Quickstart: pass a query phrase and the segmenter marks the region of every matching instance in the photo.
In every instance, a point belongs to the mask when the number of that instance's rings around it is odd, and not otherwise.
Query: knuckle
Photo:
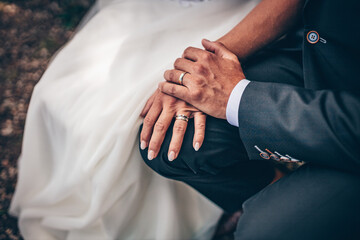
[[[196,124],[196,128],[199,130],[204,130],[206,126],[206,124],[202,122]]]
[[[168,113],[173,114],[178,106],[179,106],[178,101],[176,98],[172,97],[170,99],[169,97],[168,106],[167,105],[166,110]]]
[[[165,94],[162,92],[167,91],[168,87],[166,82],[161,82],[158,84],[159,92],[160,90],[161,94]]]
[[[144,125],[147,127],[152,127],[154,125],[154,121],[152,117],[148,116],[147,115],[144,119]]]
[[[206,61],[210,61],[212,58],[212,54],[208,52],[205,52],[203,55],[203,59]]]
[[[195,78],[192,80],[197,86],[202,87],[204,87],[205,84],[203,79],[199,78]]]
[[[216,75],[213,73],[209,73],[208,75],[209,79],[212,79],[217,80],[218,79],[217,75]]]
[[[201,75],[205,75],[207,71],[205,67],[204,66],[200,64],[196,64],[194,67],[195,72]]]
[[[163,75],[164,79],[168,79],[169,73],[170,70],[166,70]]]
[[[194,70],[196,73],[200,73],[203,67],[202,65],[197,63],[198,64],[194,64]]]
[[[200,100],[202,97],[202,91],[197,89],[198,90],[193,90],[192,94],[191,94],[193,99],[196,100]]]
[[[161,121],[157,121],[155,125],[155,131],[162,132],[165,130],[165,124]]]
[[[177,58],[174,63],[174,67],[177,68],[179,65],[181,61],[181,58]]]
[[[169,93],[171,94],[175,94],[175,90],[176,92],[175,87],[176,86],[171,85],[169,88]]]
[[[184,133],[186,128],[185,127],[184,125],[175,125],[174,128],[174,132],[179,133]]]
[[[175,75],[174,71],[169,71],[169,75],[168,73],[169,77],[168,75],[169,79],[170,80],[174,80],[175,76]]]

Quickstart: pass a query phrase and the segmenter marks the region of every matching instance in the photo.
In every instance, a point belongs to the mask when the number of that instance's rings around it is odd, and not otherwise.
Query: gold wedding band
[[[183,85],[183,79],[186,73],[187,75],[187,72],[186,72],[184,72],[180,75],[179,80],[179,84],[182,85]]]
[[[178,115],[176,115],[175,118],[177,120],[182,120],[188,122],[189,119],[190,118],[184,115],[180,114]]]

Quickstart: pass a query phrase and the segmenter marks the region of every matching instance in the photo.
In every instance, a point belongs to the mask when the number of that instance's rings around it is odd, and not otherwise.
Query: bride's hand
[[[181,100],[165,94],[158,90],[149,98],[140,116],[145,117],[140,137],[140,146],[142,150],[148,147],[148,159],[150,160],[155,159],[159,152],[167,131],[172,121],[176,115],[184,115],[189,118],[194,117],[194,121],[195,131],[193,141],[193,146],[196,151],[200,148],[203,142],[205,133],[206,115],[201,112],[192,106]],[[180,119],[179,119],[174,122],[173,133],[168,152],[168,158],[170,162],[176,159],[179,154],[188,122]]]

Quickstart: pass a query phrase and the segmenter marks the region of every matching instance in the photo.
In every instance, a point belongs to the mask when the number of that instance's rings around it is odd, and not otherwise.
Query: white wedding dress
[[[142,120],[139,115],[146,101],[156,89],[158,82],[163,81],[163,71],[171,68],[174,61],[188,45],[200,47],[201,38],[215,40],[231,29],[256,5],[257,1],[250,0],[177,1],[163,0],[98,0],[96,4],[97,11],[82,27],[68,44],[55,57],[33,92],[26,123],[21,157],[19,161],[19,179],[10,212],[19,217],[19,226],[25,239],[123,239],[127,240],[164,239],[210,239],[222,210],[185,184],[163,178],[148,168],[141,158],[138,149],[138,130]]]

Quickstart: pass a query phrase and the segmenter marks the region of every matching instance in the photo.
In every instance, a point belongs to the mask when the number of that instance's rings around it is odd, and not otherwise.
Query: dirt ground
[[[29,102],[34,85],[38,82],[47,66],[52,55],[71,37],[76,26],[94,1],[95,0],[60,0],[56,1],[46,0],[16,0],[14,1],[0,1],[0,239],[21,239],[16,220],[8,215],[7,211],[15,188],[17,173],[17,162],[21,149],[21,143],[24,125]]]

